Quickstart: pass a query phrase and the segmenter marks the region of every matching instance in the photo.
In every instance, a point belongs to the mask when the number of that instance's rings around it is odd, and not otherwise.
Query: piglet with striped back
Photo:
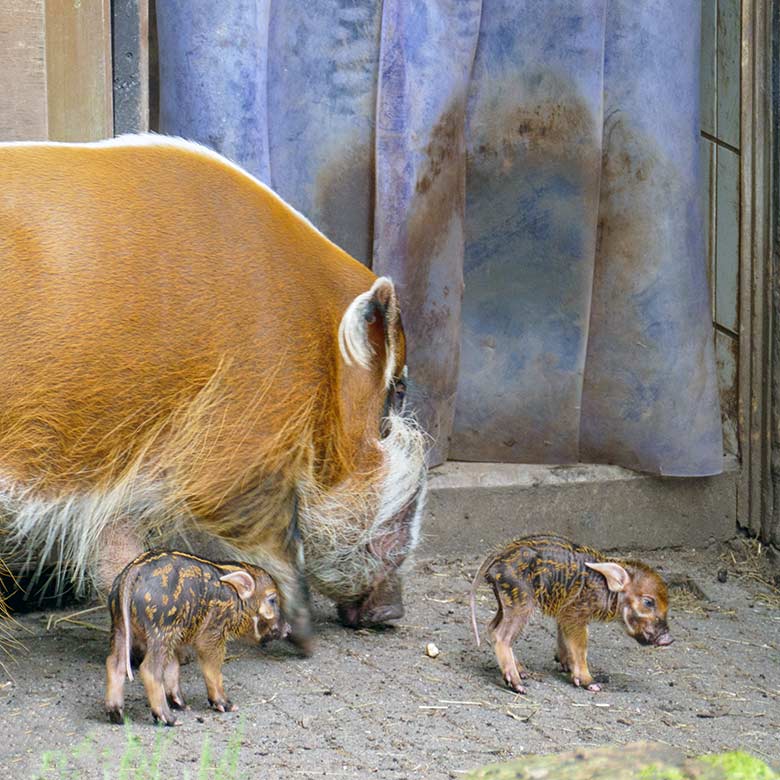
[[[194,647],[206,685],[210,705],[220,713],[238,709],[225,695],[221,670],[228,639],[250,636],[261,643],[286,636],[290,629],[281,616],[277,586],[262,568],[243,562],[213,562],[183,552],[158,550],[143,553],[129,564],[116,578],[109,597],[109,607],[112,620],[111,652],[107,659],[106,712],[112,722],[121,723],[124,715],[124,676],[132,680],[131,653],[141,654],[143,658],[139,671],[155,721],[171,726],[177,723],[172,709],[186,709],[179,682],[179,669],[183,648]]]
[[[673,642],[667,623],[668,595],[666,584],[655,570],[640,561],[610,558],[595,550],[553,535],[535,535],[514,540],[484,561],[474,579],[471,590],[472,625],[478,646],[480,642],[476,619],[476,589],[483,578],[491,585],[499,607],[488,628],[503,678],[507,685],[518,693],[527,693],[523,682],[529,674],[516,660],[511,646],[525,627],[535,609],[557,620],[557,659],[562,671],[570,673],[572,684],[598,692],[602,686],[593,680],[587,664],[588,622],[621,620],[628,635],[643,645],[666,646]]]

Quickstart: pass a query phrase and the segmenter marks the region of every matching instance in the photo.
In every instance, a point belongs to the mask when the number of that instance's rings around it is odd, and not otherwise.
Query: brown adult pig
[[[406,346],[395,286],[347,255],[260,181],[213,151],[182,139],[142,134],[86,144],[44,142],[0,144],[0,366],[0,501],[2,530],[41,560],[55,563],[80,586],[91,580],[106,593],[119,572],[144,549],[147,537],[170,539],[185,517],[194,530],[228,546],[227,557],[251,561],[267,570],[279,587],[284,613],[299,646],[310,647],[309,584],[335,601],[345,622],[355,627],[397,618],[402,614],[400,567],[417,544],[425,490],[424,436],[403,409]]]
[[[221,713],[237,709],[225,696],[221,671],[227,640],[253,634],[260,643],[284,635],[286,627],[281,618],[277,588],[269,575],[258,567],[238,562],[215,563],[186,553],[173,551],[150,551],[133,560],[116,578],[109,599],[112,627],[111,651],[106,661],[107,683],[105,706],[111,722],[122,723],[124,676],[133,679],[130,660],[131,647],[145,654],[140,671],[154,719],[175,726],[176,720],[170,708],[186,709],[179,684],[179,652],[187,645],[194,647],[205,681],[210,705]]]
[[[480,641],[476,620],[475,591],[483,577],[492,586],[499,608],[489,626],[489,631],[504,679],[508,686],[521,694],[527,691],[520,681],[528,676],[522,664],[518,666],[512,650],[512,644],[526,625],[536,606],[545,614],[556,618],[558,627],[557,657],[563,671],[570,672],[573,684],[595,692],[601,689],[594,681],[587,664],[588,623],[592,621],[611,621],[620,617],[627,633],[643,645],[665,646],[672,643],[667,623],[668,595],[665,583],[655,570],[640,561],[612,559],[595,550],[553,535],[537,535],[517,539],[484,561],[474,579],[471,590],[472,623],[478,646]]]

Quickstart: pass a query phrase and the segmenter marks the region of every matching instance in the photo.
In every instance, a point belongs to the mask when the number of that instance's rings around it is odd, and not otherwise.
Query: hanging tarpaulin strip
[[[713,474],[722,470],[722,445],[704,247],[698,143],[699,69],[698,47],[701,3],[694,0],[637,3],[632,0],[609,0],[606,27],[604,147],[599,218],[600,229],[582,409],[581,459],[614,462],[651,472],[677,476]]]
[[[410,3],[406,0],[384,0],[383,9],[376,134],[376,201],[373,269],[379,274],[391,275],[398,287],[405,325],[411,373],[420,391],[413,394],[416,411],[434,443],[429,462],[438,463],[445,459],[455,407],[460,336],[460,313],[463,285],[465,181],[465,122],[468,85],[479,29],[481,0],[435,0],[424,3]]]
[[[541,4],[534,0],[484,0],[482,24],[469,101],[465,276],[466,290],[463,307],[462,356],[456,416],[450,456],[461,460],[554,462],[577,462],[583,370],[585,364],[596,236],[601,150],[605,0],[564,0]]]
[[[198,141],[223,153],[266,183],[270,182],[268,126],[266,111],[267,99],[267,49],[270,3],[253,0],[233,0],[224,3],[211,0],[159,0],[156,5],[158,34],[160,93],[160,131]]]
[[[702,180],[697,169],[699,4],[696,0],[428,0],[328,0],[211,2],[158,0],[161,74],[161,130],[205,142],[252,170],[354,256],[396,279],[401,294],[416,408],[435,441],[430,458],[554,463],[593,459],[669,475],[705,475],[721,469],[720,428],[699,201]]]
[[[273,1],[271,5],[271,28],[269,42],[269,124],[273,186],[281,196],[308,216],[327,236],[359,260],[370,265],[372,255],[374,158],[373,152],[381,3],[339,0]]]

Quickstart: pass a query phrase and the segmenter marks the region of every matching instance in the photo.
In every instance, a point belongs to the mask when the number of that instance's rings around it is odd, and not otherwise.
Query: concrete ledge
[[[739,466],[734,458],[726,458],[722,475],[700,478],[665,478],[636,473],[619,467],[595,465],[555,466],[450,462],[430,472],[429,493],[420,554],[466,555],[478,553],[512,538],[532,533],[553,532],[602,549],[619,548],[648,549],[679,546],[697,546],[733,537],[736,530],[736,495]]]

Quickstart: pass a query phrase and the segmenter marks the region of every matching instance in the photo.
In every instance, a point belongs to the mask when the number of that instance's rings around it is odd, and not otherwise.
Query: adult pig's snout
[[[339,618],[344,625],[354,628],[379,625],[394,620],[402,618],[404,613],[401,578],[395,574],[390,574],[377,584],[367,596],[356,602],[341,604],[338,607]]]

